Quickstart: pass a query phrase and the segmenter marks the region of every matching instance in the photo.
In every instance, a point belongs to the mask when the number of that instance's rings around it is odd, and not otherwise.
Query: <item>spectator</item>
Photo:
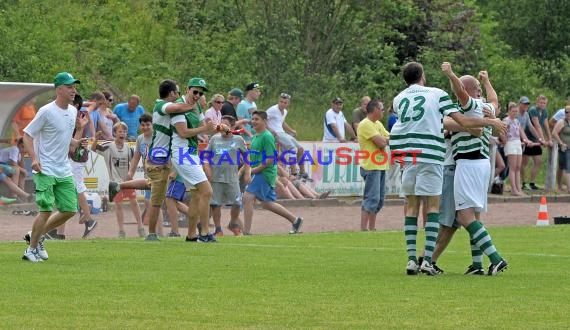
[[[102,108],[106,108],[107,102],[103,93],[96,91],[90,95],[89,101],[83,103],[83,107],[85,107],[89,114],[91,121],[93,127],[89,126],[86,133],[86,137],[94,138],[97,131],[102,131],[104,136],[105,140],[112,139],[112,126],[108,127],[106,118],[103,117],[98,109]],[[81,109],[83,112],[83,108]]]
[[[377,229],[375,227],[377,215],[383,206],[385,195],[385,177],[386,171],[389,167],[389,163],[386,158],[386,153],[377,153],[378,150],[384,150],[389,142],[389,134],[380,121],[382,119],[384,108],[382,103],[378,100],[373,100],[368,103],[366,108],[367,112],[367,116],[358,127],[358,140],[360,149],[366,151],[370,155],[378,154],[375,161],[369,157],[363,160],[360,169],[360,173],[365,184],[361,209],[361,222],[360,226],[362,231],[373,231]]]
[[[554,127],[553,131],[553,135],[559,144],[560,147],[559,152],[559,166],[563,169],[567,187],[567,192],[570,193],[570,149],[569,151],[570,143],[570,106],[565,106],[565,117],[563,120],[559,120]],[[558,187],[562,188],[560,183]]]
[[[19,138],[16,143],[17,144],[0,150],[0,165],[8,166],[11,169],[5,169],[3,177],[10,173],[9,177],[13,184],[20,189],[16,189],[13,185],[8,185],[11,191],[16,195],[26,199],[30,196],[24,192],[25,179],[27,175],[27,171],[24,167],[23,161],[24,149],[24,145],[23,138]]]
[[[237,109],[237,115],[239,121],[244,120],[243,126],[246,131],[246,136],[243,136],[246,142],[251,140],[252,134],[254,133],[251,124],[252,113],[257,110],[257,106],[255,102],[261,95],[261,86],[256,82],[252,82],[246,86],[245,91],[246,94],[244,99],[238,104]]]
[[[96,144],[98,139],[104,134],[98,131],[91,147],[91,150],[100,154],[105,158],[105,163],[107,167],[110,182],[122,182],[128,180],[128,173],[134,153],[133,149],[126,144],[127,124],[120,122],[113,126],[113,133],[115,137],[114,141],[101,145]],[[119,230],[118,235],[120,239],[126,237],[124,226],[124,217],[122,203],[124,199],[129,199],[131,210],[136,220],[138,227],[138,231],[139,237],[145,237],[145,231],[142,222],[139,206],[137,200],[135,189],[122,189],[109,201],[114,203]]]
[[[528,140],[524,131],[517,118],[518,108],[516,103],[510,102],[508,106],[508,116],[502,120],[507,126],[507,130],[505,138],[505,144],[504,151],[508,159],[509,171],[509,177],[511,188],[511,194],[514,196],[521,196],[525,195],[522,190],[521,177],[522,150],[521,141],[526,144],[530,145],[530,141]]]
[[[565,107],[564,107],[560,109],[556,111],[556,112],[551,118],[549,121],[549,126],[552,130],[553,129],[556,123],[561,120],[565,118]],[[566,106],[570,106],[570,96],[566,101]]]
[[[211,99],[209,103],[210,107],[204,114],[205,119],[210,119],[214,125],[218,125],[221,124],[222,115],[221,113],[221,109],[223,104],[225,100],[223,96],[219,94],[214,94]]]
[[[525,148],[523,153],[522,168],[522,173],[521,177],[523,181],[523,190],[529,190],[527,189],[538,190],[542,189],[535,184],[536,177],[542,163],[542,145],[551,147],[552,143],[549,129],[548,128],[548,111],[546,107],[548,100],[544,95],[538,95],[536,106],[531,107],[528,112],[531,124],[537,135],[528,128],[525,133],[533,145],[540,141],[541,146],[532,146]],[[524,180],[524,169],[532,157],[533,165],[530,176],[530,180],[528,186]]]
[[[357,128],[359,123],[365,118],[366,118],[367,114],[366,108],[371,99],[369,96],[365,96],[363,97],[362,97],[360,102],[360,106],[352,111],[352,127],[355,133],[356,131],[357,133]]]
[[[118,117],[118,121],[126,123],[128,128],[127,133],[127,141],[136,141],[137,137],[137,131],[139,124],[139,119],[141,115],[145,113],[144,109],[140,104],[140,97],[134,94],[129,97],[128,102],[124,103],[117,104],[112,112]],[[112,104],[113,99],[106,98],[108,102]]]
[[[387,126],[388,132],[391,132],[392,128],[397,121],[398,120],[398,116],[394,109],[392,105],[390,105],[389,110],[389,116],[387,122]]]
[[[243,100],[243,91],[238,88],[234,88],[228,92],[228,96],[226,100],[222,106],[221,111],[222,116],[228,115],[233,117],[237,120],[237,116],[236,109],[237,105]]]
[[[36,114],[35,98],[33,98],[27,102],[22,106],[14,116],[12,120],[12,129],[13,131],[12,136],[12,140],[15,141],[23,137],[24,134],[23,129],[32,121]]]
[[[300,163],[300,161],[305,151],[295,138],[298,133],[285,122],[288,112],[287,107],[290,105],[291,95],[285,93],[281,93],[277,104],[274,105],[267,110],[267,128],[273,135],[279,144],[281,151],[293,151],[296,155],[295,160],[290,162],[291,163],[291,173],[299,176],[304,179],[308,179],[309,177],[305,171],[304,165]],[[300,165],[296,165],[298,161]]]
[[[343,101],[339,96],[333,99],[331,108],[326,112],[324,122],[324,131],[323,142],[347,142],[345,136],[345,132],[347,131],[351,134],[351,139],[355,139],[356,135],[352,128],[346,120],[342,111],[343,105]]]

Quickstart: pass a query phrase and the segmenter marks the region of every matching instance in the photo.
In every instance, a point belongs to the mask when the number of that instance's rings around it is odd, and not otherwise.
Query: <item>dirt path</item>
[[[344,231],[355,231],[360,229],[360,207],[356,205],[324,206],[298,206],[289,205],[288,207],[294,214],[301,215],[305,220],[302,230],[304,232]],[[535,201],[519,201],[510,203],[496,202],[490,204],[488,213],[483,215],[483,222],[489,226],[506,225],[535,225],[539,207],[539,203]],[[33,216],[13,215],[12,210],[19,208],[15,206],[0,209],[0,241],[11,241],[20,240],[25,232],[31,229]],[[285,220],[269,212],[262,210],[255,210],[252,232],[256,234],[272,234],[287,233],[291,225]],[[377,230],[401,230],[403,221],[403,210],[401,201],[389,201],[378,215]],[[99,224],[91,237],[99,237],[112,238],[117,236],[117,227],[114,212],[105,212],[95,216]],[[570,202],[548,202],[548,209],[552,225],[554,216],[570,216]],[[67,239],[80,239],[85,228],[77,223],[78,216],[67,224],[66,233]],[[128,207],[125,216],[127,237],[137,237],[137,228]],[[222,214],[222,222],[226,225],[229,218],[229,209],[223,209]],[[186,234],[186,228],[181,228],[181,235]],[[226,229],[226,235],[232,235]],[[27,206],[28,210],[34,206]],[[167,233],[169,228],[164,228]]]

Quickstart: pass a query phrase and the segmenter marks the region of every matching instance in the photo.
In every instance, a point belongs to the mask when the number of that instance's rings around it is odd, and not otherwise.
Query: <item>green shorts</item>
[[[33,178],[36,188],[36,203],[40,212],[52,212],[54,207],[61,212],[77,212],[78,205],[77,196],[77,192],[74,181],[72,176],[60,178],[40,173],[34,173]]]

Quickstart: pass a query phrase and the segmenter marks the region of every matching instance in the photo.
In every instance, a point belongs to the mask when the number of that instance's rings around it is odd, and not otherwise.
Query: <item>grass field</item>
[[[567,329],[570,323],[567,305],[570,298],[570,240],[570,227],[552,226],[544,228],[526,227],[491,228],[490,232],[497,246],[509,263],[509,269],[497,276],[469,277],[462,275],[470,260],[466,232],[461,230],[438,263],[446,272],[445,276],[405,276],[406,258],[402,232],[359,232],[237,237],[222,237],[217,244],[197,244],[168,239],[156,243],[137,240],[89,240],[46,242],[51,259],[38,265],[19,260],[26,245],[22,242],[0,242],[0,256],[2,283],[0,290],[0,329],[40,328],[56,329],[101,328],[123,329],[164,328],[177,329],[211,328],[230,329],[245,328],[268,329],[310,328],[329,329],[397,329],[410,328],[433,329]]]

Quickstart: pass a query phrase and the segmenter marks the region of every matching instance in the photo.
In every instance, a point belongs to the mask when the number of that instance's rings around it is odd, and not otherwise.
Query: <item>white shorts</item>
[[[288,150],[292,150],[296,152],[301,146],[296,139],[292,136],[285,132],[281,132],[277,133],[277,142],[280,144],[282,151]]]
[[[183,180],[185,184],[188,189],[194,189],[196,185],[207,180],[205,173],[201,164],[200,158],[196,155],[189,155],[190,159],[184,158],[180,160],[178,155],[173,153],[171,158],[171,162],[173,167],[176,172]]]
[[[507,142],[504,148],[505,155],[522,155],[522,148],[520,140],[513,140]]]
[[[490,161],[486,159],[470,160],[460,159],[456,161],[456,168],[454,180],[454,193],[456,210],[461,210],[469,208],[474,208],[476,212],[485,212],[487,209],[487,193],[489,185],[490,175],[491,170]]]
[[[76,162],[70,159],[69,161],[71,166],[71,169],[76,188],[78,194],[83,193],[84,193],[87,189],[84,183],[84,173],[85,163],[82,163]]]
[[[443,165],[439,164],[425,163],[417,163],[415,164],[406,164],[403,168],[401,192],[404,196],[414,195],[415,196],[438,196],[442,194],[443,176]]]

